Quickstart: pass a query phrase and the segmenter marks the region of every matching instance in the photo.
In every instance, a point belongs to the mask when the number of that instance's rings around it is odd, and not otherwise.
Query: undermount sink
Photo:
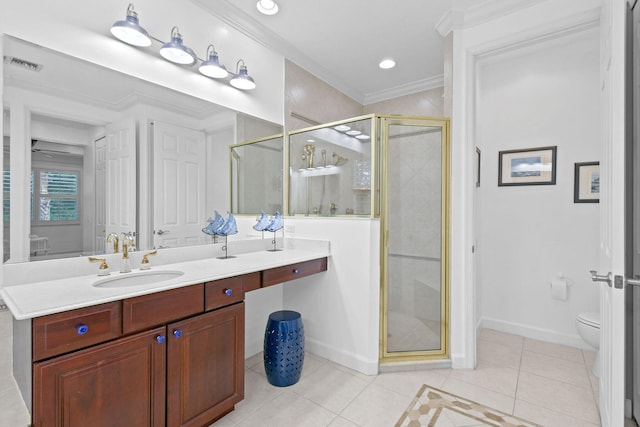
[[[161,271],[148,271],[122,274],[118,276],[98,280],[92,284],[92,286],[102,288],[116,288],[133,286],[144,285],[161,282],[177,278],[185,273],[181,271],[163,270]]]

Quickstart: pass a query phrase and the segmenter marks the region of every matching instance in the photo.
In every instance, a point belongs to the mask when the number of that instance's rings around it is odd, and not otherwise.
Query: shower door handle
[[[612,284],[612,281],[611,272],[607,273],[607,275],[598,275],[596,270],[590,270],[591,278],[592,282],[603,282],[607,283],[610,288]]]

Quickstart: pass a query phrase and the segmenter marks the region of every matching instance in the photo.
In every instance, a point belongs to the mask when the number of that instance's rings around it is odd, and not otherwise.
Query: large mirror
[[[282,132],[281,126],[238,113],[219,106],[4,34],[3,90],[4,150],[4,261],[15,262],[88,255],[114,252],[113,241],[107,242],[109,234],[132,233],[137,250],[199,244],[212,241],[201,230],[214,209],[228,211],[230,196],[227,153],[230,145],[262,136]]]
[[[282,212],[283,194],[283,155],[284,139],[283,134],[280,134],[230,146],[231,193],[231,205],[233,213],[246,214],[254,214],[263,210],[272,214],[277,211]]]

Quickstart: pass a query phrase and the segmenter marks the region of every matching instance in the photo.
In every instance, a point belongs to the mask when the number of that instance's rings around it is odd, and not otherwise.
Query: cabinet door
[[[244,398],[244,301],[230,306],[172,324],[168,326],[167,371],[167,426],[203,426],[233,410],[235,404]]]
[[[34,404],[33,423],[35,427],[111,427],[115,426],[142,427],[159,427],[165,425],[166,347],[157,337],[164,337],[166,329],[163,327],[34,364]]]

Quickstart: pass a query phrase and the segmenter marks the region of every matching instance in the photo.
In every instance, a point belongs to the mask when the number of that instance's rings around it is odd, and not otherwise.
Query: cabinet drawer
[[[244,299],[245,286],[249,287],[254,286],[256,282],[259,288],[260,284],[260,273],[250,273],[250,274],[222,279],[205,283],[205,310],[207,311],[215,309],[238,302],[243,301]]]
[[[204,304],[204,297],[203,284],[199,284],[190,286],[127,299],[123,300],[123,333],[126,334],[187,317],[191,315],[203,312]]]
[[[113,302],[40,317],[33,320],[33,360],[40,360],[57,355],[113,339],[122,335],[121,318],[121,302]]]
[[[319,259],[298,263],[262,271],[262,286],[265,287],[304,277],[310,275],[327,270],[327,258],[325,257]]]

